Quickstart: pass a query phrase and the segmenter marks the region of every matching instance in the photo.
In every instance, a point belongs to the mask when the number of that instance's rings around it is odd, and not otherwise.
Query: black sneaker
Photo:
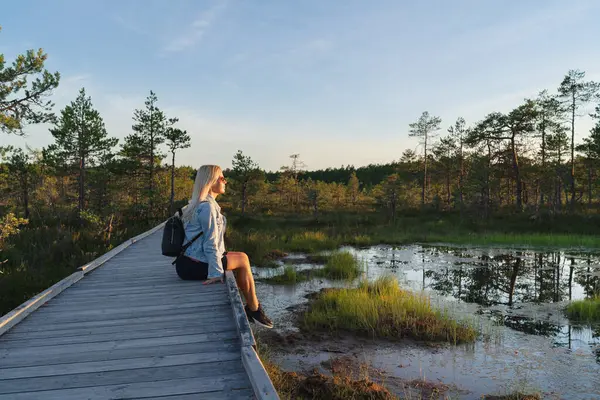
[[[258,310],[252,312],[246,304],[245,308],[246,314],[249,322],[254,322],[267,328],[273,328],[273,324],[271,320],[267,317],[262,308],[262,305],[259,304]]]

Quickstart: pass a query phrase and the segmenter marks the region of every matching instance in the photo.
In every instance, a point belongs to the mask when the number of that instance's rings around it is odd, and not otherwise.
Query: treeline
[[[371,165],[357,168],[350,166],[313,171],[303,171],[295,168],[297,155],[293,155],[294,162],[282,172],[266,174],[271,182],[281,180],[286,173],[302,182],[307,193],[314,193],[316,182],[327,182],[335,192],[336,185],[348,183],[353,175],[360,183],[361,193],[386,206],[394,216],[398,207],[417,207],[467,210],[485,216],[498,209],[510,209],[516,212],[545,209],[553,212],[594,210],[600,199],[598,172],[600,165],[600,84],[585,79],[585,72],[570,69],[554,92],[544,90],[506,113],[492,112],[470,125],[461,116],[447,127],[445,135],[438,137],[442,124],[441,119],[425,111],[416,122],[409,125],[409,135],[419,137],[423,150],[421,155],[407,149],[396,162],[383,165]],[[593,128],[584,134],[581,141],[576,141],[578,117],[585,114],[583,110],[595,104],[595,112],[587,113],[594,122]]]

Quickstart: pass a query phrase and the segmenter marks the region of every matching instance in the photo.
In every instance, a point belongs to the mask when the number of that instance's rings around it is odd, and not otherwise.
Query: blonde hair
[[[222,173],[222,169],[216,165],[202,165],[197,171],[194,184],[192,196],[188,203],[188,205],[184,211],[183,215],[183,219],[185,222],[189,222],[200,202],[206,199],[211,187],[215,184]]]

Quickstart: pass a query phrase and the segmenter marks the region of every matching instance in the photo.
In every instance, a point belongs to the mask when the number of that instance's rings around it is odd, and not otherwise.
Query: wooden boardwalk
[[[253,348],[254,341],[233,276],[229,271],[226,284],[203,285],[199,283],[179,280],[169,258],[160,255],[161,225],[123,244],[27,302],[0,319],[0,400],[47,399],[51,400],[118,399],[278,399],[277,394]]]

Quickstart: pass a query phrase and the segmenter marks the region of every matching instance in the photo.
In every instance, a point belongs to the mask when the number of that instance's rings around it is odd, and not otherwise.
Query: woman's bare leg
[[[227,260],[227,270],[233,270],[237,284],[244,296],[249,309],[252,311],[257,311],[259,303],[256,294],[255,283],[251,270],[249,258],[244,252],[229,252],[226,254]]]

